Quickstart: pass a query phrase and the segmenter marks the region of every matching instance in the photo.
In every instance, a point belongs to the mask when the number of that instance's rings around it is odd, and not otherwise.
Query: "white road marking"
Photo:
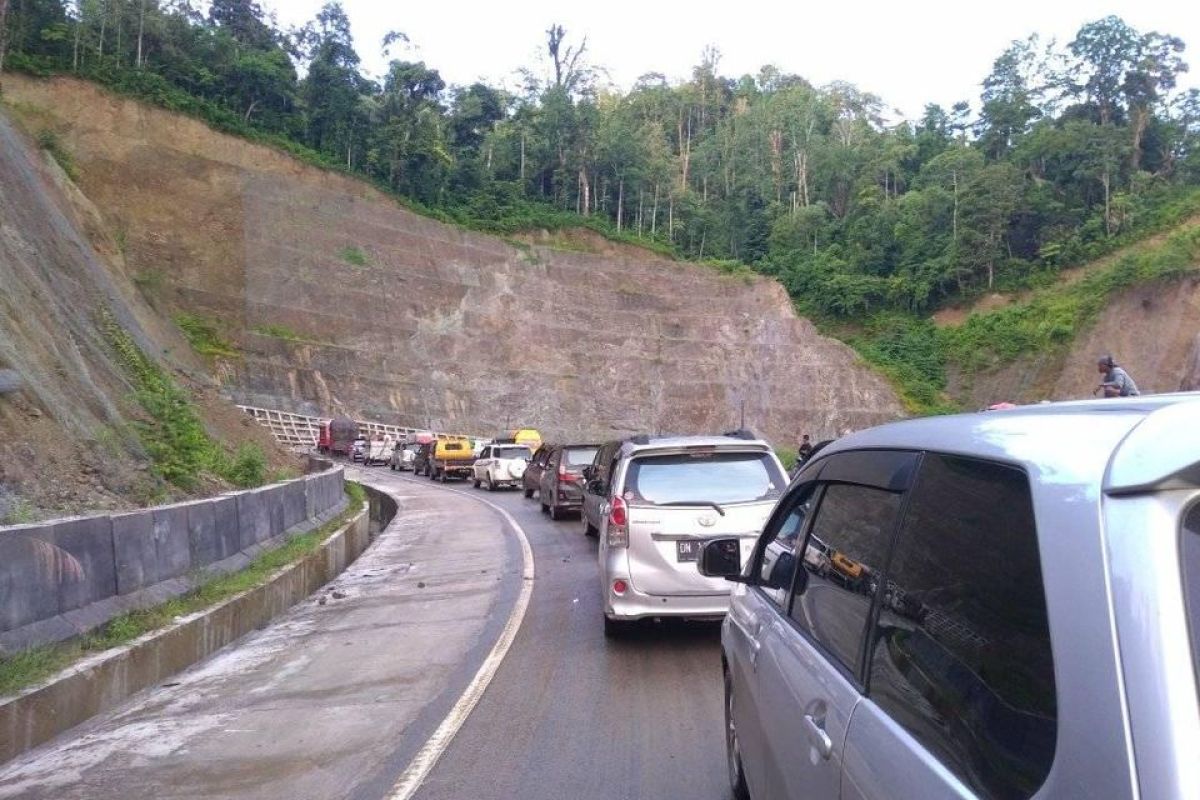
[[[471,681],[442,722],[417,753],[387,796],[387,800],[409,800],[415,794],[446,750],[481,698],[508,652],[523,621],[533,589],[534,577],[534,564],[531,546],[523,528],[507,510],[475,494],[436,485],[435,488],[465,496],[487,505],[502,516],[517,535],[521,546],[523,563],[522,584],[516,603],[498,639]],[[416,482],[416,479],[400,478],[406,482]]]

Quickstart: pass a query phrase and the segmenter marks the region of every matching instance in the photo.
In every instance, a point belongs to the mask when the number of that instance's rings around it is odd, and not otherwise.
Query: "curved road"
[[[441,485],[375,467],[366,480],[402,497],[402,514],[341,580],[351,597],[319,606],[314,599],[160,688],[152,689],[0,769],[0,797],[108,798],[183,797],[388,799],[401,775],[457,699],[494,643],[517,600],[521,571],[520,547],[499,514],[471,497],[484,499],[509,512],[523,528],[532,548],[537,576],[523,624],[483,697],[414,796],[418,800],[691,798],[697,800],[727,798],[723,745],[718,626],[710,624],[652,624],[621,641],[606,641],[602,630],[595,540],[584,537],[578,520],[552,522],[518,491],[478,492],[466,484]],[[346,630],[358,630],[365,650],[354,654]],[[382,647],[370,632],[400,625]],[[355,678],[346,685],[330,684],[329,670]],[[433,615],[434,622],[405,626],[410,616]],[[427,595],[421,576],[446,592]]]
[[[609,642],[603,634],[595,539],[585,537],[577,518],[553,523],[517,490],[480,494],[510,512],[526,530],[535,556],[536,578],[531,602],[519,634],[485,695],[415,797],[419,800],[457,800],[461,798],[520,798],[524,800],[619,800],[639,798],[714,800],[729,798],[725,767],[718,625],[669,623],[650,625],[625,639]]]

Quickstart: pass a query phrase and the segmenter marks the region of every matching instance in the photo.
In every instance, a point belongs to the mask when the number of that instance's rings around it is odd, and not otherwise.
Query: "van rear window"
[[[586,447],[584,448],[566,448],[564,454],[564,459],[569,466],[586,466],[592,464],[599,449],[598,447]]]
[[[786,480],[771,454],[760,452],[729,452],[708,451],[646,456],[634,459],[630,464],[625,483],[625,492],[632,495],[633,500],[652,504],[715,503],[721,504],[760,501],[777,498],[786,486]]]
[[[1195,677],[1200,681],[1200,503],[1192,506],[1184,520],[1181,545],[1181,556],[1185,594]]]

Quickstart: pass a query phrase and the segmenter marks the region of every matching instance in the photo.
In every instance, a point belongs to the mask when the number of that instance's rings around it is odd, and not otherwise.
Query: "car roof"
[[[1173,485],[1200,485],[1200,393],[1186,393],[1040,404],[994,411],[915,419],[887,424],[848,435],[823,448],[812,465],[845,450],[878,449],[924,450],[996,460],[1021,466],[1045,483],[1065,485],[1092,484],[1110,493],[1141,491]]]
[[[756,450],[772,450],[770,444],[760,439],[726,435],[665,436],[641,436],[623,440],[620,448],[623,454],[634,454],[648,450],[659,450],[680,449],[692,447],[717,447],[729,449]]]

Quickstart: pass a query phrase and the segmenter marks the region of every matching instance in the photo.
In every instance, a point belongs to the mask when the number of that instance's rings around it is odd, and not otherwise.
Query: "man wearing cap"
[[[1102,381],[1093,393],[1103,392],[1104,397],[1119,397],[1136,396],[1140,393],[1134,381],[1124,369],[1117,365],[1111,355],[1106,355],[1099,358],[1097,364],[1098,371],[1103,375]]]

